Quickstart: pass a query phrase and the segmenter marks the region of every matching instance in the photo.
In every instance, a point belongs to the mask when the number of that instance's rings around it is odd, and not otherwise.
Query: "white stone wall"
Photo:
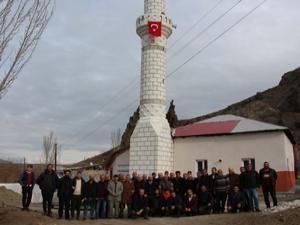
[[[170,137],[170,130],[169,125],[167,120],[160,117],[142,117],[139,121],[131,139],[130,154],[130,172],[136,171],[142,174],[147,174],[149,175],[153,172],[163,172],[167,170],[173,170],[173,160],[174,162],[173,154],[172,141]]]
[[[272,168],[276,169],[278,171],[294,171],[294,165],[293,146],[283,131],[281,132],[269,132],[246,134],[240,134],[217,136],[199,137],[177,138],[174,141],[174,153],[175,163],[174,168],[183,172],[190,171],[197,172],[197,160],[208,160],[208,168],[214,167],[214,166],[223,170],[227,173],[228,167],[233,167],[238,173],[240,167],[243,164],[242,159],[247,158],[255,158],[255,163],[256,169],[260,169],[265,161],[270,162]]]
[[[166,4],[165,5],[165,0],[145,0],[144,3],[144,14],[149,14],[160,15],[160,14],[165,12]]]
[[[161,13],[165,11],[165,0],[145,0],[145,15],[141,17],[137,20],[137,32],[142,40],[142,56],[140,92],[140,119],[131,137],[129,162],[130,166],[130,173],[135,171],[142,174],[150,174],[153,172],[163,172],[166,170],[173,170],[174,159],[170,127],[166,118],[166,88],[165,84],[166,68],[166,52],[167,39],[171,33],[171,24],[170,20],[166,19],[169,24],[164,26],[161,37],[151,37],[147,31],[147,23],[145,18],[151,20],[151,18],[166,18]]]

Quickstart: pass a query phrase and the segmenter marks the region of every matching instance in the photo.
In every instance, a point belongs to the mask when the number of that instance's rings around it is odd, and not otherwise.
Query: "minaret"
[[[141,39],[142,45],[141,73],[140,92],[140,118],[130,140],[130,154],[129,167],[130,173],[135,172],[149,175],[153,172],[157,172],[172,171],[174,158],[173,153],[173,147],[170,128],[166,116],[166,52],[167,40],[172,33],[173,24],[172,20],[165,15],[165,9],[166,5],[165,0],[144,0],[144,14],[137,19],[136,26],[136,30]],[[151,36],[148,31],[148,23],[152,21],[161,21],[161,35],[158,37]]]

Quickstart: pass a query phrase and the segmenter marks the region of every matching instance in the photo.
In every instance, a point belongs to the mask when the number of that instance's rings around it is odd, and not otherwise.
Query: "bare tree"
[[[120,145],[121,141],[121,130],[119,127],[118,129],[111,132],[111,147],[114,148],[118,147]]]
[[[54,164],[55,158],[55,145],[57,142],[57,138],[55,137],[53,132],[49,132],[51,133],[47,136],[43,136],[43,147],[42,162],[46,165],[50,163]]]
[[[0,0],[0,100],[4,95],[17,77],[19,73],[31,57],[37,45],[39,40],[49,21],[53,13],[54,5],[55,0]]]

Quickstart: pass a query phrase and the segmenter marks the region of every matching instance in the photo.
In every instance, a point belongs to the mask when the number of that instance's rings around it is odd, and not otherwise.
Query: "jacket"
[[[233,207],[231,208],[235,208],[238,204],[244,205],[244,195],[240,192],[236,192],[238,193],[233,192],[228,199],[227,205]]]
[[[102,199],[107,199],[108,194],[107,187],[108,182],[106,181],[99,181],[97,184],[97,198]]]
[[[208,180],[209,178],[209,185],[208,189],[212,194],[214,190],[214,185],[215,179],[217,175],[218,174],[210,174]]]
[[[67,199],[72,197],[73,190],[72,186],[73,182],[71,178],[66,176],[64,176],[58,180],[58,189],[57,196],[60,198],[65,198]]]
[[[158,195],[156,195],[152,197],[150,203],[151,209],[156,209],[154,210],[158,209],[160,210],[163,204],[163,197],[160,195],[156,196]]]
[[[139,181],[135,180],[134,182],[135,190],[135,194],[138,195],[139,194],[139,190],[142,189],[144,189],[145,191],[146,186],[144,181]]]
[[[185,194],[189,188],[190,189],[194,192],[195,192],[195,183],[193,179],[183,179],[182,184],[183,190]]]
[[[159,186],[162,192],[163,191],[169,190],[169,191],[173,190],[173,183],[169,180],[161,180],[159,184]]]
[[[209,203],[212,204],[213,202],[213,198],[211,193],[207,191],[205,192],[200,192],[198,196],[198,206],[201,207],[205,206],[206,207]]]
[[[175,190],[176,194],[184,195],[183,194],[183,186],[182,182],[183,184],[183,180],[180,176],[179,178],[175,178],[172,180],[173,184],[174,192]]]
[[[123,184],[122,202],[122,203],[127,204],[131,203],[132,201],[132,197],[134,193],[134,186],[132,182],[124,181]]]
[[[193,209],[191,210],[196,210],[197,208],[197,198],[194,196],[191,197],[191,201],[187,195],[185,198],[184,204],[184,208]]]
[[[25,171],[21,174],[19,182],[22,187],[27,187],[28,185],[28,173],[29,172]],[[35,182],[35,177],[34,172],[31,172],[32,176],[32,185],[31,187],[33,188],[35,184],[36,180]]]
[[[232,173],[233,174],[228,174],[227,177],[229,178],[230,184],[230,191],[232,191],[235,186],[241,187],[240,186],[240,176],[238,174]]]
[[[39,186],[41,190],[50,193],[54,193],[57,187],[58,183],[58,177],[54,170],[50,174],[47,169],[38,177],[38,178],[36,182]]]
[[[209,186],[209,175],[202,175],[198,180],[197,178],[196,188],[196,192],[199,193],[201,188],[201,186],[205,186],[208,190]]]
[[[253,171],[246,171],[241,174],[241,186],[243,189],[258,188],[260,185],[259,175],[256,171],[252,170]]]
[[[169,200],[169,205],[172,206],[178,207],[182,207],[182,198],[178,195],[177,195],[174,197],[171,196]]]
[[[148,201],[147,197],[138,195],[134,197],[133,202],[133,210],[138,211],[142,209],[146,209],[144,208],[148,207]]]
[[[225,192],[229,191],[230,187],[230,183],[229,178],[225,176],[221,176],[217,175],[214,182],[214,190],[216,193],[219,192]]]
[[[107,184],[108,197],[108,201],[112,200],[121,201],[122,197],[123,188],[123,184],[121,182],[117,181],[116,183],[113,181],[109,181],[108,186]],[[117,194],[115,195],[117,196],[113,196],[113,193]]]
[[[270,169],[266,170],[264,168],[259,171],[260,183],[263,188],[265,187],[274,186],[276,185],[277,177],[277,173],[274,169],[268,168]]]
[[[84,182],[83,197],[85,198],[94,200],[96,199],[97,191],[97,184],[94,180],[90,180],[85,183]]]
[[[150,199],[153,195],[154,197],[155,191],[157,187],[155,183],[155,182],[152,181],[150,184],[149,180],[146,184],[145,188],[145,192],[148,196]]]

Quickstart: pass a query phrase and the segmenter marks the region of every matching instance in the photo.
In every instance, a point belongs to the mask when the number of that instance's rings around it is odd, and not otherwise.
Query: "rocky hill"
[[[209,118],[221,114],[231,114],[266,122],[288,127],[291,131],[296,141],[297,159],[300,159],[300,67],[283,75],[281,80],[278,85],[265,91],[257,93],[257,94],[242,101],[231,105],[224,109],[202,116],[190,119],[177,121],[176,126],[182,126]],[[298,166],[300,161],[298,160]]]

